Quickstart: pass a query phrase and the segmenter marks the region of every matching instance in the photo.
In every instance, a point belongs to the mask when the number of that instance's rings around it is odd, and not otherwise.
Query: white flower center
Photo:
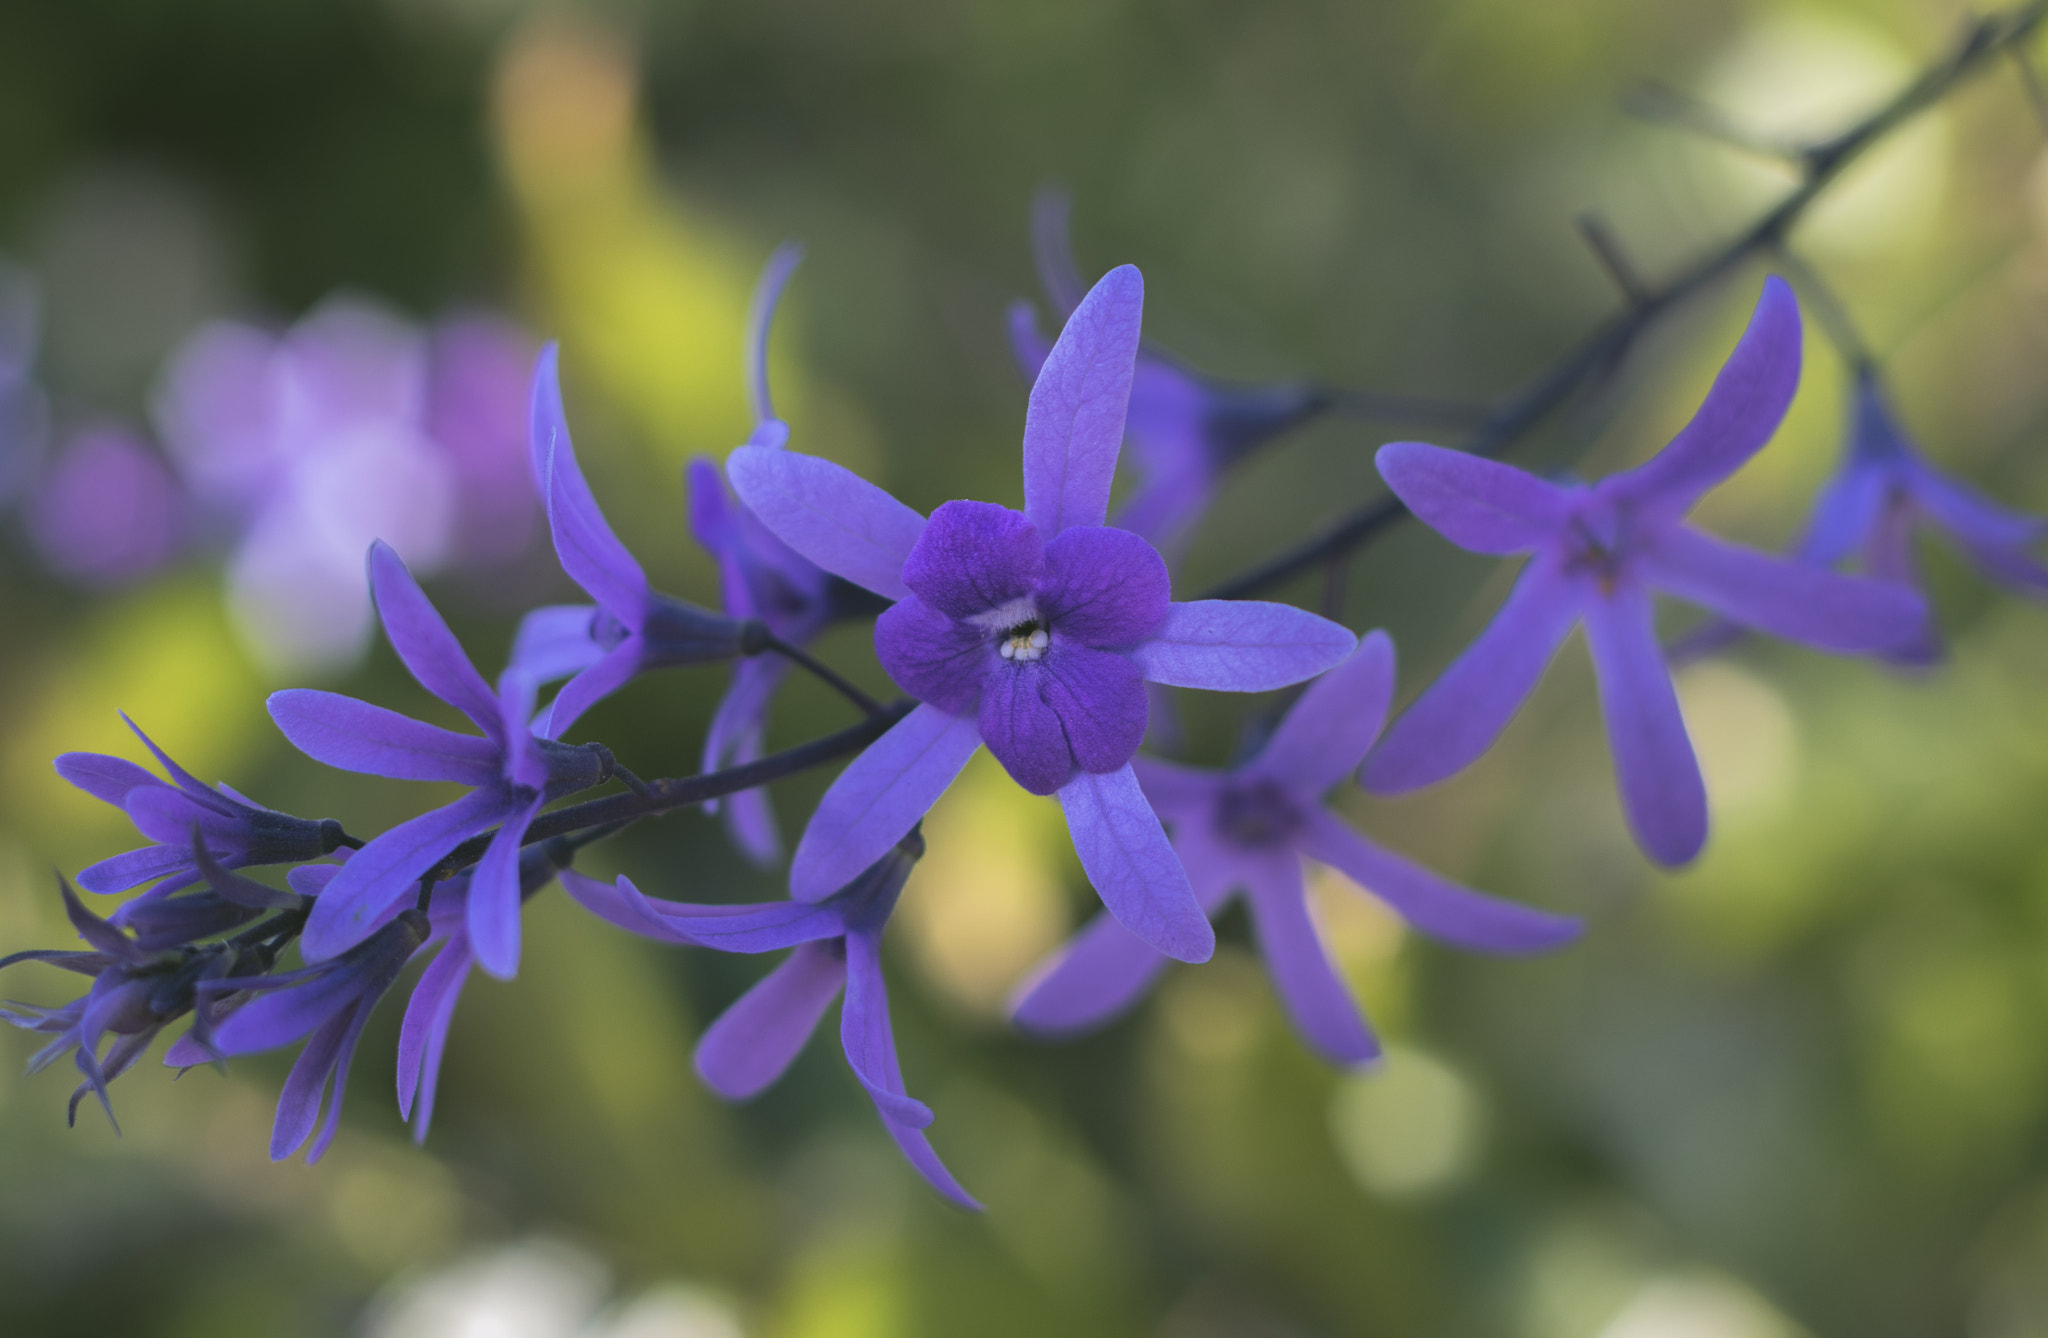
[[[1011,629],[998,644],[998,651],[1002,658],[1022,662],[1036,661],[1044,655],[1049,642],[1048,632],[1033,622]]]

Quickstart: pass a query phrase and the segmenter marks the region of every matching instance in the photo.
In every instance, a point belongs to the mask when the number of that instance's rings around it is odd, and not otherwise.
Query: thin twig
[[[2009,50],[2048,18],[2048,0],[2033,0],[2027,5],[1975,21],[1955,48],[1867,118],[1833,138],[1805,150],[1806,177],[1745,230],[1688,267],[1642,301],[1610,317],[1518,393],[1505,400],[1462,444],[1466,452],[1491,459],[1506,453],[1562,404],[1623,356],[1643,331],[1668,311],[1724,277],[1753,255],[1779,248],[1793,226],[1851,162],[1874,143]],[[1205,598],[1244,598],[1261,592],[1357,547],[1407,513],[1395,497],[1385,496],[1363,505],[1318,536],[1210,589]]]
[[[830,686],[870,717],[880,714],[884,708],[858,687],[800,647],[780,639],[771,633],[764,640],[763,649],[780,655],[803,668]]]
[[[1648,289],[1605,220],[1595,212],[1587,211],[1577,216],[1576,225],[1581,235],[1628,302],[1633,306],[1639,306],[1648,300]]]

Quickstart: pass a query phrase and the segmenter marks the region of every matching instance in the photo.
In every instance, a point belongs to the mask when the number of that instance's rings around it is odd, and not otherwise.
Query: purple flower
[[[532,337],[511,322],[489,312],[471,311],[444,318],[429,331],[427,391],[424,418],[427,435],[449,455],[456,480],[453,555],[466,565],[489,566],[508,562],[527,550],[540,511],[528,465],[527,412],[531,371],[536,353]]]
[[[109,895],[160,879],[148,896],[124,906],[114,917],[115,924],[125,923],[146,904],[194,883],[200,876],[194,845],[195,830],[204,840],[204,847],[226,868],[308,861],[335,850],[343,836],[338,822],[300,818],[263,808],[225,786],[208,787],[172,760],[124,714],[123,719],[172,777],[169,783],[126,759],[92,753],[67,753],[54,760],[57,773],[76,787],[123,810],[142,833],[156,843],[97,863],[80,872],[77,882],[88,890]]]
[[[1335,1064],[1358,1064],[1377,1057],[1380,1048],[1325,951],[1309,915],[1302,863],[1304,857],[1339,870],[1386,902],[1416,929],[1447,942],[1481,951],[1521,954],[1556,947],[1577,937],[1579,922],[1498,901],[1449,882],[1359,835],[1323,806],[1322,796],[1354,772],[1377,736],[1391,700],[1395,677],[1393,644],[1383,632],[1368,634],[1352,658],[1311,685],[1253,757],[1228,771],[1197,770],[1142,758],[1134,764],[1147,799],[1172,828],[1173,844],[1205,910],[1213,914],[1242,887],[1269,974],[1303,1037]],[[1094,1027],[1127,1008],[1147,989],[1168,960],[1109,916],[1098,916],[1027,988],[1013,1017],[1027,1031],[1061,1036]]]
[[[370,548],[370,579],[377,609],[396,652],[420,685],[476,723],[484,737],[455,733],[349,697],[304,688],[277,692],[269,698],[269,712],[287,738],[307,755],[338,768],[401,779],[455,781],[475,787],[468,796],[387,830],[354,854],[318,897],[300,944],[310,961],[336,956],[375,931],[389,908],[458,844],[495,826],[497,830],[474,872],[468,907],[468,931],[484,969],[504,979],[516,974],[520,947],[519,851],[527,827],[547,802],[608,780],[612,761],[600,746],[572,747],[535,737],[530,727],[536,687],[528,674],[508,669],[493,693],[397,555],[381,542]]]
[[[45,566],[60,577],[88,586],[118,586],[153,572],[174,554],[187,527],[183,492],[157,453],[133,431],[119,425],[99,424],[76,432],[51,463],[24,506],[27,532]]]
[[[1400,793],[1447,778],[1478,758],[1505,727],[1572,626],[1583,620],[1594,663],[1625,814],[1640,846],[1660,864],[1682,865],[1699,851],[1708,828],[1705,791],[1653,624],[1652,590],[1675,595],[1759,631],[1837,652],[1860,653],[1894,648],[1917,633],[1927,614],[1918,594],[1892,583],[1840,576],[1726,543],[1682,522],[1695,501],[1759,450],[1774,432],[1796,389],[1800,363],[1800,316],[1790,288],[1773,276],[1744,335],[1691,422],[1650,462],[1590,486],[1568,486],[1543,480],[1505,464],[1417,443],[1392,443],[1378,452],[1378,467],[1394,491],[1418,517],[1464,549],[1491,554],[1532,554],[1495,621],[1404,714],[1366,761],[1361,780],[1374,793]]]
[[[641,567],[609,528],[581,472],[567,428],[559,384],[557,347],[550,343],[542,352],[533,377],[530,444],[533,470],[542,487],[555,546],[564,570],[596,601],[596,605],[554,606],[534,610],[522,621],[511,658],[514,668],[542,682],[573,673],[542,719],[540,731],[548,739],[558,738],[584,711],[647,669],[732,658],[746,650],[743,624],[653,591]]]
[[[818,565],[897,603],[876,623],[876,653],[897,683],[923,703],[854,761],[829,788],[800,841],[792,865],[793,894],[817,902],[843,887],[911,830],[984,741],[1017,781],[1035,794],[1058,794],[1084,868],[1114,915],[1152,945],[1182,960],[1206,960],[1214,934],[1129,764],[1147,724],[1145,682],[1236,691],[1269,690],[1304,680],[1339,662],[1356,643],[1348,631],[1304,611],[1276,604],[1213,601],[1170,603],[1166,563],[1143,538],[1104,524],[1139,343],[1143,279],[1127,265],[1105,276],[1075,310],[1032,389],[1024,435],[1024,512],[967,500],[947,502],[927,520],[850,472],[818,458],[750,445],[733,453],[727,471],[742,501],[782,540]]]
[[[611,886],[567,870],[562,875],[563,886],[584,908],[631,932],[664,942],[744,953],[796,950],[734,1004],[705,1031],[695,1054],[696,1070],[708,1086],[728,1100],[748,1100],[774,1083],[795,1059],[832,1000],[844,989],[840,1035],[847,1060],[903,1154],[934,1187],[959,1204],[977,1211],[981,1205],[964,1191],[933,1151],[924,1133],[934,1118],[929,1107],[907,1095],[896,1054],[880,960],[881,936],[903,886],[924,844],[914,832],[830,897],[814,904],[795,900],[755,905],[696,905],[648,899],[623,875]]]
[[[1328,410],[1330,396],[1309,385],[1234,386],[1200,374],[1156,346],[1144,342],[1136,358],[1125,431],[1143,477],[1114,518],[1114,525],[1137,534],[1176,559],[1227,468],[1259,447]],[[1077,308],[1086,290],[1073,259],[1069,237],[1069,202],[1065,194],[1047,190],[1034,199],[1032,217],[1034,252],[1042,283],[1056,311],[1064,319]],[[1052,348],[1040,333],[1032,304],[1019,301],[1009,312],[1014,355],[1027,378],[1036,378]]]
[[[334,1093],[321,1128],[306,1156],[309,1163],[319,1161],[335,1135],[353,1054],[371,1012],[430,934],[428,916],[409,908],[345,952],[297,971],[280,974],[217,979],[204,986],[205,993],[251,992],[255,995],[213,1029],[211,1050],[225,1057],[271,1049],[307,1039],[289,1074],[279,1100],[270,1151],[274,1161],[289,1157],[312,1135],[331,1080]],[[173,1047],[165,1062],[178,1067],[199,1061],[198,1047]]]

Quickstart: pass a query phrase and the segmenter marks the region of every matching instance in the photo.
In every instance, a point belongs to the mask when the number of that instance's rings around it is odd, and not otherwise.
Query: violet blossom
[[[1205,512],[1223,472],[1253,451],[1332,408],[1329,394],[1308,384],[1232,385],[1196,371],[1148,341],[1141,343],[1133,374],[1125,432],[1142,476],[1112,520],[1117,527],[1135,532],[1171,558],[1178,558],[1196,521]],[[1070,251],[1068,198],[1059,191],[1042,191],[1032,204],[1033,253],[1047,295],[1062,320],[1071,315],[1087,291]],[[1052,347],[1040,333],[1033,304],[1019,301],[1010,311],[1009,324],[1014,356],[1027,378],[1036,379]]]
[[[929,1106],[907,1095],[896,1052],[880,960],[880,938],[915,861],[923,852],[922,836],[913,831],[832,896],[813,903],[795,900],[754,905],[699,905],[648,899],[622,874],[612,886],[570,871],[562,873],[563,887],[587,910],[630,932],[668,943],[750,954],[794,948],[788,957],[715,1020],[698,1042],[694,1065],[705,1083],[728,1101],[750,1100],[775,1082],[795,1059],[833,999],[841,994],[841,1041],[848,1063],[907,1160],[941,1193],[968,1209],[980,1209],[934,1153],[924,1132],[934,1118]]]
[[[225,786],[209,787],[181,767],[123,714],[122,718],[172,778],[169,783],[126,759],[93,753],[66,753],[54,760],[57,772],[72,785],[122,810],[153,844],[100,861],[79,873],[78,883],[90,891],[112,895],[154,881],[150,894],[117,910],[112,921],[122,925],[149,903],[193,884],[202,873],[195,855],[194,833],[201,835],[205,849],[226,868],[309,861],[338,848],[344,835],[337,821],[300,818],[265,808]]]
[[[1452,883],[1369,840],[1323,806],[1325,793],[1351,776],[1377,737],[1391,701],[1396,672],[1393,644],[1383,631],[1366,636],[1350,659],[1311,684],[1252,757],[1226,771],[1193,769],[1143,757],[1133,763],[1147,799],[1171,828],[1173,845],[1206,912],[1215,914],[1242,888],[1268,974],[1302,1037],[1334,1064],[1359,1064],[1377,1057],[1381,1050],[1330,958],[1309,914],[1304,860],[1335,868],[1388,905],[1415,929],[1451,944],[1489,953],[1525,953],[1551,949],[1577,937],[1579,921],[1502,902]],[[1112,1018],[1140,998],[1169,960],[1107,915],[1101,915],[1031,978],[1012,1015],[1024,1030],[1054,1037],[1090,1029]]]
[[[23,505],[27,532],[44,566],[60,577],[87,586],[119,586],[136,580],[158,569],[175,554],[187,530],[187,498],[159,454],[135,431],[117,423],[95,423],[72,433],[43,471]]]
[[[732,455],[727,471],[742,501],[782,540],[819,566],[896,602],[876,623],[875,650],[894,680],[922,702],[838,776],[813,815],[792,860],[791,891],[802,901],[821,901],[862,873],[911,830],[984,741],[1015,780],[1036,795],[1058,794],[1083,868],[1113,914],[1149,943],[1182,960],[1203,961],[1213,952],[1213,931],[1130,767],[1148,720],[1144,682],[1235,691],[1264,691],[1303,681],[1340,661],[1356,643],[1345,629],[1298,608],[1257,602],[1170,602],[1167,564],[1144,538],[1104,524],[1139,344],[1143,288],[1138,270],[1126,265],[1108,273],[1076,308],[1033,387],[1024,428],[1024,512],[974,501],[948,501],[927,519],[839,465],[789,451],[746,445]]]
[[[311,962],[341,954],[377,929],[386,912],[459,843],[497,827],[473,874],[467,924],[481,966],[504,979],[516,974],[520,948],[519,856],[525,830],[548,801],[601,783],[612,775],[611,757],[599,746],[572,747],[536,737],[531,728],[535,690],[532,676],[509,668],[492,691],[395,552],[380,542],[370,549],[370,575],[375,604],[395,651],[421,686],[471,719],[484,737],[455,733],[346,696],[310,689],[285,690],[269,697],[269,712],[287,738],[309,757],[343,769],[400,779],[454,781],[474,787],[469,795],[385,831],[354,854],[318,897],[301,940],[301,950]]]
[[[1382,475],[1415,515],[1461,547],[1488,554],[1532,555],[1490,627],[1397,720],[1363,766],[1362,782],[1375,793],[1399,793],[1443,780],[1478,759],[1512,718],[1570,629],[1582,620],[1592,655],[1624,810],[1638,844],[1659,864],[1680,865],[1697,855],[1707,833],[1706,793],[1653,622],[1653,590],[1675,595],[1758,631],[1835,652],[1860,653],[1898,648],[1924,625],[1926,606],[1915,592],[1890,582],[1846,577],[1728,543],[1686,525],[1683,518],[1702,495],[1737,469],[1770,439],[1790,403],[1799,377],[1801,326],[1796,299],[1784,281],[1771,277],[1747,329],[1690,423],[1651,461],[1588,486],[1551,482],[1496,461],[1413,442],[1387,444],[1376,456]]]

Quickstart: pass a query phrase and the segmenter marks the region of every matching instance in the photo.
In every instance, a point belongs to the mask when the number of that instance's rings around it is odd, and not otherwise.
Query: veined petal
[[[373,599],[389,640],[412,675],[428,691],[465,714],[487,734],[497,739],[499,727],[497,698],[395,551],[380,540],[370,546],[369,565]]]
[[[1651,461],[1597,485],[1603,496],[1649,505],[1665,515],[1682,515],[1706,492],[1729,476],[1770,440],[1794,398],[1800,374],[1802,329],[1798,304],[1789,285],[1775,275],[1768,277],[1751,320],[1692,420]]]
[[[1207,815],[1212,810],[1225,779],[1225,772],[1191,767],[1148,756],[1132,758],[1131,765],[1145,798],[1162,817],[1171,820]]]
[[[550,770],[532,730],[537,685],[534,677],[515,667],[508,667],[500,676],[497,693],[501,725],[505,741],[502,765],[505,777],[515,784],[538,790],[547,786]]]
[[[314,962],[337,955],[374,931],[384,910],[412,890],[415,882],[459,843],[486,830],[518,810],[508,794],[494,787],[478,790],[448,806],[427,813],[387,830],[352,855],[316,900],[301,939],[302,955]]]
[[[557,553],[564,571],[601,605],[636,631],[650,590],[643,570],[607,524],[580,470],[566,422],[559,384],[557,344],[549,343],[543,350],[536,365],[531,402],[531,446],[545,484],[546,507]]]
[[[1091,1030],[1128,1011],[1149,989],[1172,959],[1143,941],[1106,912],[1098,916],[1043,969],[1029,977],[1012,1006],[1011,1020],[1020,1030],[1039,1036],[1058,1039]]]
[[[592,621],[598,611],[595,605],[557,605],[533,609],[524,616],[518,629],[511,654],[511,664],[532,675],[537,682],[551,682],[582,670],[602,659],[606,652],[591,636]]]
[[[313,689],[288,689],[271,694],[267,704],[272,718],[289,741],[308,756],[341,769],[399,779],[452,781],[470,785],[485,785],[498,777],[501,748],[490,739],[455,733],[346,696]]]
[[[1331,812],[1317,809],[1295,841],[1303,854],[1342,873],[1392,908],[1407,923],[1428,936],[1464,948],[1491,953],[1516,954],[1543,951],[1577,940],[1583,928],[1577,918],[1551,914],[1481,894],[1450,881],[1364,838]]]
[[[820,802],[800,840],[792,862],[792,894],[801,901],[819,902],[852,881],[902,839],[955,779],[981,742],[975,721],[922,704],[861,753],[834,782]]]
[[[1624,812],[1639,844],[1651,858],[1667,866],[1683,864],[1695,857],[1707,836],[1707,806],[1705,790],[1667,665],[1656,641],[1650,595],[1638,585],[1622,584],[1614,592],[1586,601],[1585,623]]]
[[[79,872],[78,885],[98,894],[110,894],[128,890],[140,884],[193,868],[192,854],[189,845],[177,846],[159,844],[120,854],[98,862]]]
[[[799,945],[792,954],[719,1016],[704,1033],[694,1054],[694,1068],[708,1087],[729,1101],[749,1100],[778,1080],[805,1046],[826,1009],[846,984],[846,961],[836,944],[813,942]]]
[[[1390,706],[1396,679],[1395,649],[1384,630],[1369,633],[1346,661],[1314,681],[1283,717],[1263,747],[1245,768],[1248,774],[1268,778],[1302,797],[1318,796],[1354,773],[1378,736]]]
[[[1206,962],[1214,951],[1214,932],[1161,825],[1128,764],[1114,773],[1079,773],[1058,792],[1081,865],[1109,911],[1140,938],[1179,961]]]
[[[849,933],[844,941],[845,951],[844,971],[845,995],[841,1010],[842,1045],[852,1069],[887,1122],[921,1130],[932,1122],[933,1114],[927,1105],[907,1096],[898,1070],[879,955],[879,930]]]
[[[1130,654],[1145,679],[1169,685],[1225,691],[1264,692],[1302,682],[1339,664],[1356,647],[1356,638],[1340,625],[1294,606],[1258,601],[1205,600],[1173,603],[1159,628]]]
[[[1401,793],[1443,780],[1468,766],[1489,748],[1531,692],[1580,612],[1581,584],[1566,577],[1548,553],[1532,558],[1493,621],[1432,685],[1398,718],[1366,760],[1359,777],[1367,790],[1383,794]]]
[[[631,636],[573,678],[563,687],[535,721],[535,728],[541,738],[558,739],[592,706],[630,682],[640,671],[643,645],[639,637]]]
[[[310,1136],[317,1121],[333,1070],[349,1035],[354,1014],[363,1007],[359,1000],[350,1009],[332,1016],[320,1025],[295,1061],[280,1094],[269,1151],[273,1162],[290,1157]]]
[[[1248,862],[1248,902],[1258,943],[1270,977],[1297,1029],[1311,1046],[1335,1064],[1358,1065],[1378,1057],[1381,1049],[1323,946],[1307,911],[1307,892],[1299,861],[1292,851],[1282,849]]]
[[[916,512],[848,470],[821,458],[760,446],[742,446],[727,459],[727,476],[743,504],[782,542],[825,570],[891,600],[902,600],[909,592],[901,574],[927,522]]]
[[[106,755],[73,752],[60,755],[53,762],[60,776],[76,787],[108,803],[120,806],[130,791],[143,786],[169,787],[158,777],[126,759]]]
[[[1638,550],[1644,579],[1657,588],[1760,631],[1829,651],[1857,653],[1885,650],[1909,641],[1924,628],[1927,612],[1924,599],[1910,587],[1889,581],[1847,576],[1731,544],[1685,525],[1674,523],[1643,532]]]
[[[988,678],[976,718],[980,737],[1014,781],[1030,793],[1041,796],[1055,793],[1074,773],[1074,759],[1059,714],[1042,693],[1048,676],[1043,662],[1017,666],[1006,666]]]
[[[984,633],[974,625],[954,620],[912,594],[884,611],[876,620],[874,641],[877,657],[893,681],[907,693],[952,715],[967,716],[977,711],[994,654]]]
[[[500,980],[516,977],[521,945],[522,898],[520,884],[520,855],[525,832],[545,804],[538,796],[522,810],[503,821],[473,871],[467,901],[466,930],[479,966]]]
[[[1045,578],[1036,597],[1039,610],[1060,637],[1094,647],[1112,648],[1133,647],[1156,633],[1170,611],[1170,582],[1165,561],[1145,539],[1127,530],[1104,527],[1070,527],[1045,546]]]
[[[397,1096],[402,1118],[413,1120],[415,1142],[424,1142],[433,1118],[440,1069],[452,1018],[475,958],[465,936],[449,941],[422,974],[415,987],[403,1020],[398,1051]]]
[[[1136,267],[1124,264],[1106,274],[1074,310],[1040,370],[1029,397],[1024,437],[1025,513],[1048,541],[1072,526],[1101,526],[1106,519],[1111,483],[1123,436],[1142,319],[1143,281]]]
[[[1062,643],[1040,662],[1039,692],[1046,704],[1055,712],[1075,764],[1084,771],[1102,773],[1120,769],[1128,763],[1143,741],[1148,713],[1148,698],[1138,669],[1125,654]]]
[[[957,500],[944,503],[931,514],[901,571],[902,581],[923,603],[953,619],[969,619],[1023,599],[1034,591],[1046,566],[1046,543],[1024,514],[992,503]]]
[[[1527,552],[1557,532],[1569,518],[1575,492],[1502,462],[1418,442],[1399,442],[1383,445],[1375,455],[1376,465],[1391,489],[1416,517],[1455,544],[1470,551],[1496,555]]]

